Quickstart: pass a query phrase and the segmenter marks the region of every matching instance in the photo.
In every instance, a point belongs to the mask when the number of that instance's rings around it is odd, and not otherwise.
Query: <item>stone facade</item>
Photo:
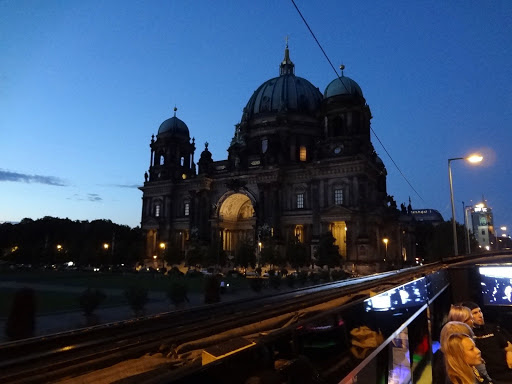
[[[344,75],[333,80],[323,94],[308,81],[294,75],[295,69],[286,47],[279,76],[264,83],[255,91],[246,106],[228,149],[228,160],[214,161],[206,143],[196,166],[194,160],[195,144],[185,123],[174,116],[162,123],[156,137],[152,136],[150,167],[143,187],[142,228],[146,234],[146,258],[160,257],[162,249],[169,247],[187,254],[191,238],[207,245],[219,239],[222,247],[229,254],[234,254],[243,238],[260,251],[262,232],[269,233],[282,252],[287,241],[297,240],[305,245],[308,252],[312,255],[322,233],[329,231],[333,234],[342,260],[352,262],[377,262],[392,254],[398,259],[404,256],[404,232],[399,223],[396,205],[386,192],[386,168],[375,152],[370,139],[371,112],[357,83]],[[386,237],[390,239],[386,247],[382,240]]]

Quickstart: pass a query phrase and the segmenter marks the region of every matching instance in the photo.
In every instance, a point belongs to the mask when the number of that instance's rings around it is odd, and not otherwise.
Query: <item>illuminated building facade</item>
[[[206,143],[196,164],[194,159],[195,141],[191,139],[188,126],[175,115],[161,124],[157,135],[152,137],[150,163],[144,181],[141,226],[146,235],[146,259],[158,254],[160,242],[186,255],[191,239],[207,246],[219,241],[225,253],[234,254],[241,242],[247,241],[259,250],[262,237],[271,236],[282,253],[288,242],[295,240],[305,244],[308,253],[312,254],[322,234],[329,231],[334,235],[341,259],[351,261],[381,261],[385,252],[383,238],[389,238],[387,253],[399,257],[402,243],[396,205],[386,192],[386,168],[375,152],[370,139],[371,112],[360,87],[355,81],[343,75],[333,80],[323,93],[307,80],[295,75],[295,66],[286,47],[283,61],[279,64],[279,76],[266,81],[249,98],[228,149],[228,159],[214,161]]]
[[[468,227],[469,225],[480,247],[488,250],[495,247],[495,233],[492,209],[484,203],[478,204],[471,207],[467,207],[468,214]]]

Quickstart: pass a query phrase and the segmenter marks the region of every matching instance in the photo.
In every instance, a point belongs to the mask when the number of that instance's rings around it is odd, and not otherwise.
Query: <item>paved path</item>
[[[87,326],[86,318],[81,311],[68,311],[36,316],[36,323],[35,336],[41,336],[76,329],[83,328]],[[135,317],[130,307],[125,305],[112,307],[100,308],[94,312],[97,317],[98,324],[103,324],[131,319]],[[145,308],[145,315],[148,316],[175,310],[174,305],[170,304],[169,300],[164,292],[153,292],[149,291],[149,301]],[[0,288],[21,289],[19,288],[28,287],[38,291],[55,291],[75,292],[80,293],[84,291],[84,287],[61,286],[45,284],[31,283],[18,283],[17,282],[0,282]],[[249,290],[245,290],[235,293],[226,293],[221,296],[221,301],[224,302],[262,295]],[[189,302],[186,307],[190,308],[203,305],[204,295],[197,293],[188,294]],[[6,342],[5,329],[6,318],[0,318],[0,342]],[[102,289],[107,295],[123,295],[123,290],[119,289]]]

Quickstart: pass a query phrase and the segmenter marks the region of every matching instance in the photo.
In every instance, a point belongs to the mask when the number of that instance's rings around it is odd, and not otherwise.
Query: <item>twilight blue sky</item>
[[[196,141],[196,162],[207,140],[215,161],[225,159],[233,132],[252,93],[263,82],[277,75],[287,35],[296,73],[323,90],[336,76],[289,0],[194,1],[76,0],[0,0],[0,221],[18,221],[25,217],[36,219],[46,215],[77,220],[107,219],[133,227],[140,224],[141,193],[136,187],[143,183],[143,175],[149,166],[149,143],[162,121],[172,116],[174,104],[178,107],[177,116],[187,124]],[[372,128],[420,196],[410,188],[373,134],[372,140],[388,171],[388,192],[399,204],[411,197],[413,208],[435,208],[447,219],[451,217],[446,159],[463,156],[478,149],[486,158],[478,168],[461,161],[452,162],[457,220],[462,221],[462,200],[468,205],[479,202],[483,195],[494,211],[496,225],[512,227],[511,199],[512,55],[512,1],[318,1],[295,0],[335,67],[345,63],[345,74],[359,83],[373,114]]]

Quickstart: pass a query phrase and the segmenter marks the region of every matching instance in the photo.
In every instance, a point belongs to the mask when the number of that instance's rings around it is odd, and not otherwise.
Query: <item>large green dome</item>
[[[305,79],[294,75],[294,65],[289,58],[289,51],[286,47],[284,60],[280,63],[280,76],[268,80],[258,87],[249,100],[244,110],[244,119],[248,120],[258,115],[291,112],[295,112],[309,115],[313,115],[317,112],[322,100],[322,95],[319,89]]]

